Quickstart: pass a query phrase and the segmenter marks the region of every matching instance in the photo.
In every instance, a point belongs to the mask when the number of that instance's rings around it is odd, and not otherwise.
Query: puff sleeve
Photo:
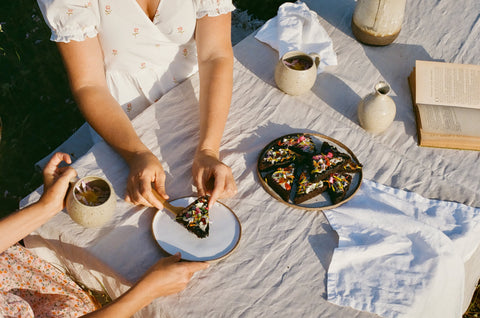
[[[232,0],[195,0],[197,9],[196,12],[197,19],[201,18],[207,15],[210,16],[216,16],[228,13],[236,9],[234,5],[233,6]]]
[[[39,6],[46,22],[52,31],[51,40],[57,42],[63,42],[67,43],[72,40],[77,41],[81,41],[88,37],[93,37],[97,35],[100,18],[99,20],[98,0],[87,0],[83,1],[73,0],[37,0]]]

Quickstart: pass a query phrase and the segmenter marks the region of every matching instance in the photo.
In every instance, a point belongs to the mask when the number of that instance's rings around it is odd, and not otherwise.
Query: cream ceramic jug
[[[388,96],[391,87],[385,82],[381,81],[374,86],[375,91],[367,96],[359,102],[357,111],[358,119],[361,125],[365,130],[375,134],[383,132],[390,126],[394,119],[396,114],[396,106],[392,98]]]
[[[379,46],[391,44],[397,37],[400,32],[403,22],[406,4],[406,0],[358,0],[353,15],[351,24],[353,33],[360,42],[370,45],[375,45]]]
[[[317,75],[317,69],[320,62],[320,56],[315,53],[306,54],[306,53],[298,51],[291,51],[284,54],[277,64],[275,70],[275,81],[278,87],[284,92],[291,95],[299,95],[304,93],[311,89],[315,82]]]

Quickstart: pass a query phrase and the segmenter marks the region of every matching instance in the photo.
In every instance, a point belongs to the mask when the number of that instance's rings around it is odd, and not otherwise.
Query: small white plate
[[[182,260],[197,261],[210,261],[219,259],[225,257],[235,249],[241,237],[241,226],[237,217],[233,211],[222,203],[217,201],[209,210],[209,217],[210,221],[209,232],[209,236],[205,238],[199,238],[193,233],[189,231],[181,224],[175,221],[173,214],[165,210],[158,210],[153,219],[152,226],[153,235],[160,248],[170,255],[180,252]],[[169,202],[173,205],[186,207],[196,199],[195,197],[184,197]]]

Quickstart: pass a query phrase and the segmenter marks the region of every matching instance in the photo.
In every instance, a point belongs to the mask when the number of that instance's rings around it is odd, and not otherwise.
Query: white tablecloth
[[[396,42],[386,47],[367,47],[354,40],[350,27],[355,1],[336,1],[314,0],[306,2],[310,8],[319,13],[320,21],[332,39],[338,59],[338,66],[328,68],[319,76],[311,92],[297,97],[285,95],[274,86],[273,70],[278,57],[277,52],[250,36],[235,47],[234,86],[231,111],[223,139],[221,156],[232,169],[240,192],[234,198],[222,201],[236,212],[242,224],[243,233],[239,246],[231,255],[196,275],[187,289],[179,294],[159,299],[137,315],[147,317],[376,317],[370,313],[335,305],[327,301],[327,271],[339,239],[322,212],[303,211],[289,207],[273,199],[262,189],[255,172],[258,153],[270,141],[284,134],[300,131],[320,133],[339,140],[350,148],[364,165],[364,178],[392,187],[414,192],[426,198],[455,201],[476,207],[480,207],[479,152],[423,148],[417,146],[415,122],[407,79],[416,59],[431,59],[462,63],[480,64],[480,22],[478,15],[480,4],[477,0],[453,1],[414,0],[407,3],[407,11],[402,31]],[[27,238],[26,244],[44,258],[62,265],[89,286],[99,289],[102,284],[113,297],[118,296],[163,255],[153,239],[150,227],[155,210],[131,206],[122,200],[128,170],[122,159],[106,143],[99,143],[74,164],[80,176],[91,174],[104,176],[110,180],[119,196],[115,218],[102,229],[85,229],[72,222],[66,213],[61,213]],[[170,92],[132,121],[140,137],[161,160],[167,174],[167,192],[173,198],[192,194],[191,162],[198,136],[198,76],[194,76]],[[397,106],[397,115],[393,124],[385,133],[375,136],[364,131],[358,124],[356,109],[358,101],[371,91],[379,80],[386,80],[392,87],[392,96]],[[467,308],[480,274],[480,252],[475,249],[469,258],[462,260],[464,275],[463,290],[457,290],[459,298],[452,297],[450,307]],[[40,194],[41,188],[23,200],[22,205],[35,201]]]

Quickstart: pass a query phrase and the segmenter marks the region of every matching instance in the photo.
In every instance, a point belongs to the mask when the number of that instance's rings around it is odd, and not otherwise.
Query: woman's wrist
[[[42,196],[39,200],[28,207],[29,208],[34,209],[38,211],[43,215],[48,218],[52,217],[58,213],[63,209],[63,204],[50,200],[47,199]]]
[[[141,145],[144,146],[139,148],[139,149],[131,151],[119,151],[121,155],[127,163],[130,166],[137,161],[138,158],[142,156],[149,155],[153,155],[149,149],[145,146]]]
[[[219,159],[219,149],[215,149],[207,147],[198,147],[196,151],[195,156],[203,155],[208,156],[214,157],[218,159]]]

